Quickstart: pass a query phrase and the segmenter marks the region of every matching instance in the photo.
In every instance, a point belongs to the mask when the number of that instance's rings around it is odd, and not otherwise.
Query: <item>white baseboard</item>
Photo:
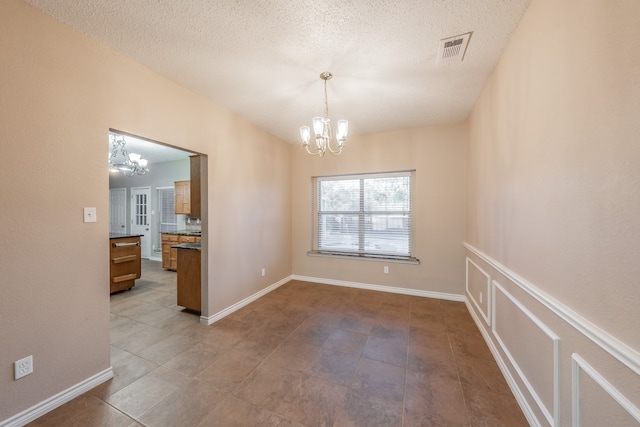
[[[324,284],[386,292],[447,300],[464,302],[464,295],[434,292],[403,288],[337,280],[297,275],[291,275],[248,297],[231,306],[216,313],[209,317],[201,316],[200,322],[207,325],[210,325],[234,312],[284,284],[292,280],[296,280]]]
[[[291,279],[296,280],[331,285],[364,289],[385,292],[416,296],[463,302],[465,301],[464,295],[427,291],[413,289],[363,283],[338,280],[296,275],[292,275]]]
[[[292,276],[288,276],[256,293],[232,305],[208,317],[201,316],[200,323],[210,325],[236,311],[279,287],[284,284],[292,280]]]
[[[113,367],[109,368],[45,400],[8,419],[0,422],[0,427],[19,427],[31,422],[45,414],[66,403],[106,381],[113,378]]]

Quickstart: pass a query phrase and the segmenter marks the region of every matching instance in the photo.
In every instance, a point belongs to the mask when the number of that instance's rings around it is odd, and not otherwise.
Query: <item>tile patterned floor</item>
[[[33,422],[33,426],[332,426],[524,426],[528,425],[489,351],[463,303],[292,281],[211,326],[200,325],[198,316],[184,311],[176,305],[176,273],[162,270],[158,262],[144,261],[143,276],[132,290],[111,296],[111,359],[115,374],[114,378]]]

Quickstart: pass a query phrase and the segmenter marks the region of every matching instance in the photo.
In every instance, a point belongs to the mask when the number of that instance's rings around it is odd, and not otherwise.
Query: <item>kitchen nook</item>
[[[110,135],[110,143],[118,142],[119,151],[126,147],[129,151],[121,161],[116,158],[121,152],[114,149],[110,158],[110,203],[110,293],[126,291],[142,292],[148,288],[135,291],[136,280],[147,285],[154,280],[154,272],[160,268],[170,274],[174,274],[171,287],[174,295],[173,303],[189,312],[200,313],[202,309],[201,290],[201,168],[204,157],[112,131]],[[134,158],[141,157],[133,166],[126,160],[135,151]],[[150,273],[145,277],[145,268]]]

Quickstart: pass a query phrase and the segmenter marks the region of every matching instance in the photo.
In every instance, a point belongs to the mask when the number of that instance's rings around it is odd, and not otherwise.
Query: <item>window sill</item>
[[[420,264],[420,260],[414,257],[406,257],[398,256],[396,257],[388,255],[363,254],[339,252],[320,251],[308,251],[306,255],[311,256],[338,258],[372,261],[379,261],[395,263],[414,264]]]

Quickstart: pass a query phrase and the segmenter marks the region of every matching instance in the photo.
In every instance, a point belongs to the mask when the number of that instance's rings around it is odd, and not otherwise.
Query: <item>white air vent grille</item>
[[[472,32],[440,40],[437,65],[455,62],[461,62],[464,58]]]

